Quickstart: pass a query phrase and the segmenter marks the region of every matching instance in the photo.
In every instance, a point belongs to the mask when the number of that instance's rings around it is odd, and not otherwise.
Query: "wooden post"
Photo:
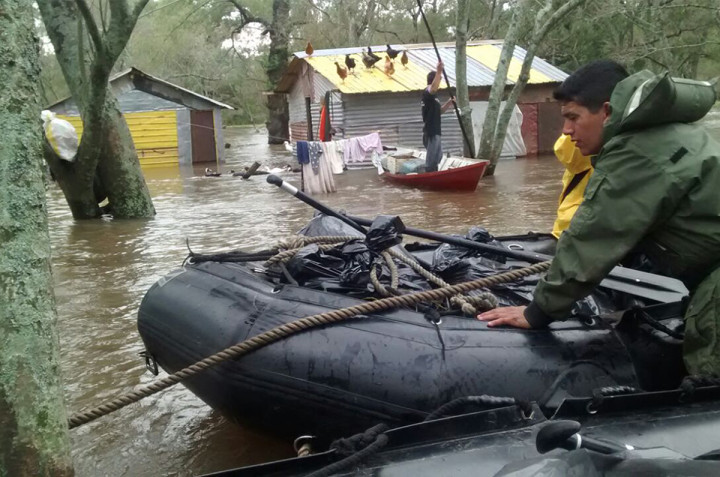
[[[242,177],[243,179],[247,179],[252,176],[255,172],[260,166],[261,165],[260,163],[256,161],[251,165]]]
[[[330,131],[331,127],[330,108],[331,96],[331,92],[327,91],[325,94],[325,105],[326,111],[324,129],[325,133],[324,137],[320,138],[321,141],[331,141],[331,135]]]
[[[311,98],[306,96],[305,101],[306,107],[307,129],[307,141],[314,141],[313,130],[313,126],[311,110]]]
[[[0,97],[0,130],[4,136],[0,144],[0,271],[0,476],[69,476],[73,474],[67,419],[63,401],[58,349],[59,343],[55,327],[57,321],[50,264],[51,256],[42,162],[42,135],[40,123],[38,46],[35,31],[32,1],[5,1],[0,8],[0,29],[4,34],[0,46],[0,84],[4,85]]]
[[[311,98],[306,96],[305,101],[306,109],[307,131],[307,141],[313,141],[313,126],[311,110]],[[304,191],[304,173],[302,165],[301,167],[301,191],[305,192]]]

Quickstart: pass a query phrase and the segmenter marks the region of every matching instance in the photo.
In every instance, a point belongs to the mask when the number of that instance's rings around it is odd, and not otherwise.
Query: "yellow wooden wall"
[[[179,164],[176,111],[153,111],[147,112],[123,113],[127,122],[137,151],[141,166],[166,166]],[[82,134],[82,122],[79,116],[71,116],[59,115],[57,116],[68,121],[76,128],[79,138]]]

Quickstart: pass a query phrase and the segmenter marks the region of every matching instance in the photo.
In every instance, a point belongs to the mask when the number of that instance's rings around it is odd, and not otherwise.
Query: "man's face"
[[[605,103],[597,112],[593,113],[588,108],[573,101],[562,103],[561,112],[564,119],[562,132],[570,136],[584,156],[596,155],[600,150],[602,146],[603,130],[603,126],[609,115],[609,103]]]

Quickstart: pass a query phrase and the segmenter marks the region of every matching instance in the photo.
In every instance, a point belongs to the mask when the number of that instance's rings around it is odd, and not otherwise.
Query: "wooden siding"
[[[160,166],[175,165],[179,164],[176,110],[159,111],[123,113],[129,128],[137,151],[141,166]],[[76,128],[79,138],[82,134],[82,122],[79,116],[69,116],[59,115],[59,117],[68,121]]]

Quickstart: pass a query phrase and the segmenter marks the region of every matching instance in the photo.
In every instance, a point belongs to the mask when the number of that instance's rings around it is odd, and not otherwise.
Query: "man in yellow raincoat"
[[[562,134],[554,144],[554,151],[557,158],[565,167],[565,172],[562,179],[563,188],[558,203],[557,217],[553,226],[552,235],[558,240],[563,231],[567,229],[573,216],[583,200],[584,192],[593,171],[590,157],[582,154],[569,135]]]

